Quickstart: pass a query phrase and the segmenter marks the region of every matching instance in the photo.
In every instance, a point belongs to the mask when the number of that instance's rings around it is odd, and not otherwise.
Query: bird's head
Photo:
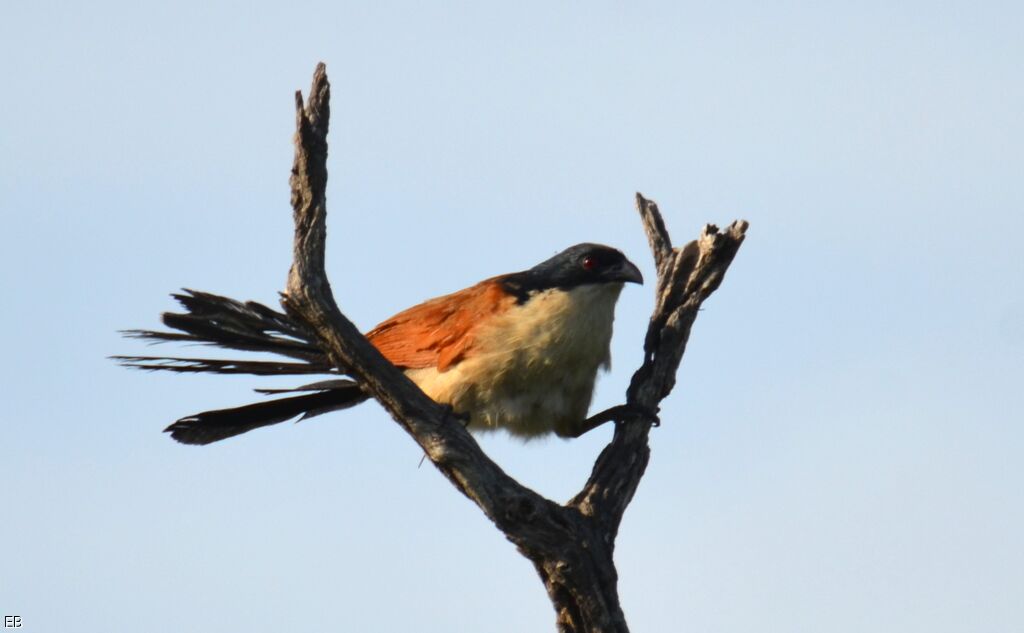
[[[644,280],[639,269],[619,250],[603,245],[591,243],[581,243],[569,248],[525,271],[506,276],[506,284],[519,293],[558,288],[567,289],[588,285],[631,282],[641,284]]]

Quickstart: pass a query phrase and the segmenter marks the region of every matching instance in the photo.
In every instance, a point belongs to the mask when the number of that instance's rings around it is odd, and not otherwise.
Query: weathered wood
[[[282,299],[286,311],[309,326],[333,364],[362,383],[366,389],[417,442],[431,462],[499,528],[536,567],[555,609],[557,629],[565,632],[628,631],[619,602],[613,553],[618,527],[648,464],[650,421],[618,422],[611,443],[602,451],[584,488],[565,506],[552,502],[511,478],[485,454],[464,427],[448,410],[429,399],[400,371],[389,363],[337,308],[324,267],[326,224],[327,141],[330,89],[323,63],[317,66],[308,101],[296,94],[295,156],[290,183],[295,226],[294,259]],[[657,205],[637,194],[637,204],[658,269],[657,300],[646,337],[644,362],[633,377],[627,393],[627,404],[655,411],[674,386],[676,372],[700,304],[717,288],[744,238],[747,222],[735,222],[723,232],[708,224],[698,240],[674,250]]]

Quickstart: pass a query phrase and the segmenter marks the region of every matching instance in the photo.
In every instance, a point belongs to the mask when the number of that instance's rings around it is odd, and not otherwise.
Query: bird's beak
[[[624,260],[615,270],[609,271],[612,275],[612,280],[627,282],[631,282],[643,285],[643,276],[637,266],[628,260]]]

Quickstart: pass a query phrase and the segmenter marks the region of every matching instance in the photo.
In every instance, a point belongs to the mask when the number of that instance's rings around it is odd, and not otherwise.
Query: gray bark
[[[337,308],[324,268],[326,225],[327,140],[330,89],[323,63],[315,71],[309,98],[304,104],[301,92],[296,94],[295,158],[290,182],[295,225],[294,256],[282,302],[285,310],[312,328],[332,362],[359,381],[421,447],[430,461],[458,490],[471,499],[537,569],[556,612],[557,629],[566,632],[626,632],[628,627],[619,602],[613,552],[619,525],[644,473],[649,457],[648,435],[653,421],[617,422],[613,438],[599,456],[583,489],[564,505],[545,498],[511,478],[485,454],[457,418],[422,393],[402,372],[388,362]],[[645,356],[626,393],[626,403],[654,411],[671,390],[692,326],[702,302],[717,289],[744,238],[748,223],[739,220],[723,230],[707,224],[698,239],[674,249],[656,204],[637,193],[635,201],[657,265],[656,303],[644,344]]]

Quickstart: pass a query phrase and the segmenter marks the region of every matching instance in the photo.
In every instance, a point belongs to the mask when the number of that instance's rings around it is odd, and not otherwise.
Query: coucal
[[[644,283],[639,269],[615,248],[585,242],[569,248],[528,270],[492,277],[460,291],[429,300],[396,314],[365,334],[370,342],[436,402],[446,405],[474,431],[504,429],[514,436],[530,438],[552,433],[573,438],[614,416],[587,418],[598,370],[610,367],[610,344],[615,305],[625,282]],[[243,303],[215,295],[191,291],[176,296],[189,313],[163,315],[163,323],[182,332],[130,331],[129,335],[147,339],[204,342],[227,348],[283,354],[301,362],[239,361],[161,357],[116,357],[130,367],[188,372],[249,373],[261,375],[339,373],[319,348],[312,333],[287,315],[253,302]],[[336,378],[289,390],[262,390],[266,393],[302,392],[296,395],[234,408],[209,411],[181,418],[165,429],[175,440],[188,444],[207,444],[264,426],[350,407],[369,398],[357,382]]]

